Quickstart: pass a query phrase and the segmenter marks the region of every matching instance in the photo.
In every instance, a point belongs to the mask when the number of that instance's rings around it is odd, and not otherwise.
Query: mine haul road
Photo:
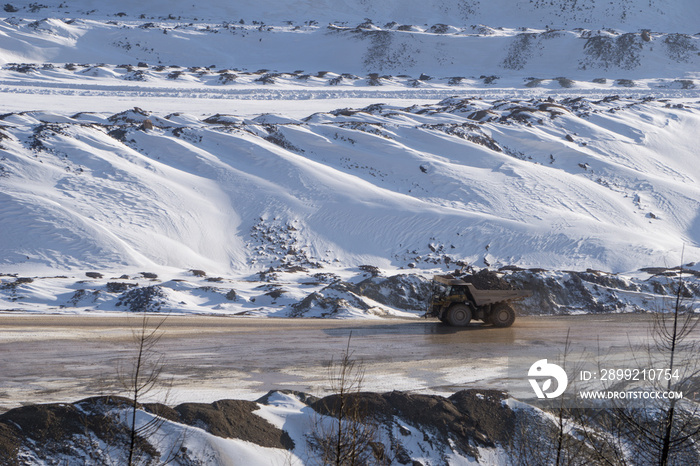
[[[644,356],[645,349],[654,345],[650,337],[654,317],[648,314],[600,315],[519,317],[511,328],[499,329],[474,323],[465,328],[447,327],[434,320],[418,319],[335,320],[189,316],[169,316],[162,325],[162,337],[155,349],[164,355],[164,373],[171,381],[168,403],[207,402],[228,398],[254,399],[270,390],[291,389],[319,395],[327,394],[329,389],[327,364],[331,358],[339,359],[349,342],[353,357],[361,361],[365,371],[364,390],[380,392],[398,390],[447,395],[466,388],[492,388],[513,391],[511,378],[525,375],[529,365],[542,358],[554,359],[562,354],[568,336],[571,354],[586,354],[605,359],[606,364],[629,367],[630,361]],[[2,313],[0,319],[0,412],[23,404],[73,401],[89,396],[122,393],[118,379],[119,368],[128,368],[136,350],[132,332],[142,323],[139,317],[120,315],[49,315]],[[158,322],[161,317],[154,315],[149,322]],[[164,392],[152,395],[162,400]]]

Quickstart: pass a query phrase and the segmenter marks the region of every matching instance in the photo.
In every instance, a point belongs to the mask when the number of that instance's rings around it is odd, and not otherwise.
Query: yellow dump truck
[[[445,323],[452,326],[467,326],[471,320],[479,320],[497,327],[508,327],[512,325],[515,319],[515,312],[510,302],[531,296],[533,292],[526,290],[479,290],[472,284],[449,275],[434,275],[433,280],[433,286],[426,316],[433,316]]]

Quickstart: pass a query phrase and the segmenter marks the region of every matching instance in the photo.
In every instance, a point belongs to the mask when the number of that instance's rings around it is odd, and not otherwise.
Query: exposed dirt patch
[[[9,466],[19,465],[17,458],[17,454],[21,443],[19,435],[16,429],[6,424],[0,422],[0,462]]]
[[[436,436],[438,440],[472,457],[478,457],[474,444],[493,447],[495,442],[505,442],[509,440],[515,421],[514,413],[502,401],[507,397],[503,392],[488,390],[463,390],[448,398],[432,395],[411,394],[397,391],[382,394],[376,393],[360,393],[349,395],[346,405],[382,423],[393,422],[394,416],[425,432],[429,432]],[[321,415],[336,415],[340,408],[340,396],[332,395],[311,403],[311,407]]]
[[[353,286],[353,290],[359,295],[367,297],[385,305],[401,309],[422,310],[425,308],[425,297],[429,295],[430,287],[430,282],[423,277],[416,274],[409,274],[407,275],[397,275],[386,278],[374,276],[363,281]]]
[[[433,431],[445,444],[452,440],[456,449],[469,456],[476,457],[477,453],[472,445],[474,442],[486,445],[488,441],[481,434],[477,433],[475,428],[476,424],[473,420],[462,414],[455,405],[445,398],[434,395],[415,395],[396,391],[383,395],[394,409],[396,415],[407,422],[415,426],[419,426],[426,431]]]
[[[40,458],[48,461],[71,457],[91,462],[84,455],[91,450],[91,441],[100,440],[107,445],[118,446],[128,445],[128,430],[110,415],[110,411],[129,409],[132,405],[130,399],[119,397],[93,397],[74,403],[38,404],[13,409],[0,416],[0,465],[21,465],[18,455],[22,448],[31,450]],[[137,406],[168,420],[202,428],[216,436],[245,440],[264,447],[293,450],[294,443],[287,433],[271,425],[267,421],[253,413],[260,408],[256,402],[236,400],[222,400],[210,404],[196,403],[186,403],[173,408],[156,402]],[[138,449],[151,458],[157,458],[159,454],[144,438],[138,438]],[[312,397],[300,396],[300,399],[316,400]]]
[[[110,293],[122,293],[126,291],[130,288],[138,286],[134,283],[122,282],[108,282],[105,286],[106,291]]]
[[[477,289],[490,290],[509,290],[514,289],[512,285],[496,272],[486,269],[484,269],[474,274],[457,277],[465,282],[472,283]]]
[[[301,301],[290,306],[290,317],[301,317],[306,315],[311,312],[316,312],[325,317],[337,315],[357,309],[363,311],[368,311],[371,306],[355,293],[354,285],[344,282],[339,281],[331,284],[319,291],[311,293]]]
[[[502,404],[507,398],[507,393],[496,390],[485,390],[471,389],[457,392],[448,398],[457,408],[461,413],[475,422],[475,429],[489,441],[504,444],[508,444],[511,440],[513,430],[515,426],[515,415],[512,410]]]
[[[388,421],[395,412],[392,407],[382,394],[370,392],[362,392],[348,395],[346,407],[352,406],[353,409],[358,408],[358,411],[374,418],[379,421]],[[319,414],[330,416],[335,416],[339,413],[341,399],[339,395],[334,394],[314,401],[310,403],[310,407]]]
[[[259,416],[252,413],[260,408],[257,403],[243,400],[221,400],[210,404],[200,403],[185,403],[173,408],[179,415],[180,422],[203,428],[214,435],[226,438],[235,438],[255,443],[261,446],[273,448],[281,448],[289,450],[294,448],[294,443],[287,433],[273,426]]]
[[[126,306],[127,309],[133,312],[149,311],[153,312],[160,311],[162,307],[166,304],[166,298],[160,286],[154,285],[152,286],[135,288],[125,292],[120,296],[116,306]]]
[[[124,427],[119,425],[111,418],[104,414],[109,408],[125,406],[127,399],[108,397],[86,399],[75,404],[47,404],[31,405],[13,409],[0,416],[0,458],[2,464],[20,464],[17,455],[21,445],[41,445],[41,448],[32,448],[41,459],[50,460],[62,455],[81,457],[79,452],[87,450],[91,438],[96,437],[107,444],[124,443],[128,437]],[[142,439],[138,439],[140,450],[152,457],[158,454],[149,443]]]

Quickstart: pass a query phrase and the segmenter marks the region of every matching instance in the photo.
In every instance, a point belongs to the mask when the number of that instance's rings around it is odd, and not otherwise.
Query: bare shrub
[[[365,372],[361,361],[355,360],[350,349],[351,336],[349,336],[346,350],[342,354],[338,361],[331,360],[328,365],[328,375],[331,391],[335,394],[319,401],[315,409],[323,414],[316,417],[307,438],[308,445],[316,454],[318,464],[342,466],[355,466],[375,464],[389,464],[382,448],[378,448],[378,436],[376,424],[370,415],[366,406],[361,403],[360,396]]]
[[[133,359],[125,361],[118,369],[117,374],[119,383],[128,395],[129,403],[129,417],[127,421],[129,436],[127,444],[128,448],[128,466],[132,466],[144,464],[152,464],[156,456],[161,464],[166,464],[172,460],[184,442],[184,436],[176,441],[172,449],[163,456],[155,451],[148,440],[156,435],[166,421],[163,417],[153,416],[151,420],[141,424],[137,423],[137,412],[141,407],[141,400],[147,397],[159,396],[165,404],[171,383],[163,378],[163,374],[165,355],[157,350],[157,346],[163,335],[161,328],[168,316],[160,318],[153,325],[144,311],[138,324],[132,329],[135,353]]]

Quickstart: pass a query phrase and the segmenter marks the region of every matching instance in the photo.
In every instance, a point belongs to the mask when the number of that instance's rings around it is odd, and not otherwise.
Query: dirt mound
[[[26,406],[10,410],[0,416],[0,464],[20,464],[17,455],[21,444],[39,445],[43,447],[35,450],[41,459],[49,460],[62,455],[81,457],[81,452],[89,448],[88,433],[109,444],[127,441],[127,432],[111,418],[104,415],[104,408],[116,400],[108,397],[88,399],[75,404],[47,404]],[[141,447],[143,451],[153,457],[156,453],[148,443],[143,440]],[[79,408],[75,405],[83,403]]]
[[[515,415],[510,408],[504,407],[503,403],[507,398],[507,393],[495,390],[485,390],[472,389],[460,391],[447,398],[465,416],[474,421],[476,430],[491,442],[509,444],[515,424]]]
[[[589,313],[634,312],[647,312],[647,306],[644,299],[654,302],[654,296],[672,296],[675,291],[674,278],[665,275],[669,271],[664,271],[662,275],[653,275],[647,279],[631,278],[589,269],[585,272],[567,271],[548,271],[540,269],[510,271],[503,276],[517,289],[532,290],[533,296],[517,302],[516,306],[520,315],[568,314],[574,311]],[[692,281],[684,283],[684,297],[696,299],[700,296],[700,287]],[[647,269],[655,273],[667,269],[653,268]]]
[[[226,438],[235,438],[251,442],[264,447],[285,449],[290,450],[294,448],[294,443],[287,433],[275,427],[259,416],[252,413],[260,408],[256,402],[242,400],[221,400],[210,404],[200,403],[185,403],[177,406],[173,410],[179,414],[179,422],[202,428],[214,435]]]
[[[471,457],[477,457],[478,453],[473,446],[473,443],[491,446],[489,441],[476,431],[474,421],[461,413],[457,407],[448,400],[440,396],[432,395],[417,395],[394,391],[383,395],[395,411],[395,415],[412,425],[419,427],[424,431],[433,433],[443,442],[447,444],[453,443],[455,449]]]
[[[161,310],[167,303],[166,297],[161,287],[156,285],[134,288],[123,293],[116,304],[117,307],[124,306],[131,312],[156,312]]]
[[[4,423],[0,423],[0,464],[4,464],[11,466],[19,465],[17,458],[18,451],[21,444],[20,438],[17,431],[13,428]]]
[[[13,409],[0,416],[0,421],[13,424],[33,440],[41,442],[60,442],[74,434],[80,432],[85,423],[84,417],[73,405],[52,404],[48,405],[32,405]]]
[[[517,435],[527,435],[527,424],[523,424],[520,411],[513,412],[505,402],[507,395],[502,391],[473,389],[457,392],[448,398],[434,395],[415,394],[397,391],[386,393],[363,392],[349,394],[345,400],[347,420],[359,415],[362,423],[385,440],[368,444],[374,454],[381,458],[383,451],[393,451],[399,464],[414,464],[430,450],[446,463],[451,453],[487,462],[479,453],[481,448],[491,449],[525,441]],[[107,464],[122,455],[129,443],[129,432],[118,420],[131,406],[130,399],[119,397],[93,397],[75,403],[39,405],[17,408],[0,415],[0,464],[11,466],[22,464],[26,454],[34,455],[47,464]],[[223,400],[212,403],[183,403],[173,408],[157,402],[138,406],[171,421],[203,429],[218,437],[244,440],[264,447],[292,450],[296,447],[288,433],[274,426],[256,414],[261,404],[266,404],[277,392],[271,391],[256,402],[239,400]],[[281,391],[297,398],[321,415],[335,416],[340,408],[340,397],[336,394],[320,399],[301,392]],[[140,438],[138,448],[147,461],[162,460],[161,454],[144,438]],[[182,456],[198,463],[199,453],[192,451],[192,457],[185,451]],[[108,445],[107,451],[95,449],[98,444]]]
[[[68,403],[33,405],[16,408],[0,415],[0,464],[12,466],[21,464],[18,455],[23,446],[36,453],[41,460],[52,461],[61,458],[71,458],[88,461],[86,454],[93,451],[93,442],[97,440],[118,449],[129,444],[129,432],[109,411],[129,409],[132,402],[125,397],[89,397],[73,404]],[[216,436],[245,440],[264,447],[294,449],[294,443],[287,433],[273,426],[252,412],[259,410],[258,404],[250,401],[222,400],[210,404],[196,403],[185,403],[174,408],[158,403],[152,403],[137,406],[168,420],[202,428]],[[138,448],[147,457],[156,458],[160,455],[147,440],[138,438]]]
[[[321,290],[310,294],[301,301],[290,306],[289,317],[336,317],[356,313],[365,313],[370,309],[370,305],[365,302],[361,297],[354,293],[352,285],[345,282],[334,282]]]
[[[383,277],[372,277],[354,285],[353,289],[358,295],[365,296],[373,300],[385,305],[400,309],[411,310],[424,310],[426,297],[430,295],[430,281],[423,277],[416,274],[396,275],[387,278]]]
[[[349,394],[345,405],[347,409],[359,412],[361,416],[368,416],[380,421],[389,421],[394,413],[392,406],[387,401],[382,394],[370,392],[357,393]],[[319,414],[330,416],[335,416],[339,412],[341,404],[341,396],[334,394],[316,400],[310,404],[310,407]]]
[[[503,443],[509,441],[515,420],[514,413],[502,401],[506,399],[506,393],[490,390],[465,390],[456,393],[449,398],[433,395],[411,394],[397,391],[381,394],[363,392],[349,395],[345,405],[384,424],[394,422],[395,417],[426,432],[430,432],[436,436],[438,440],[457,449],[470,456],[478,457],[473,444],[494,447],[494,442]],[[330,395],[311,404],[312,409],[320,414],[334,416],[340,408],[340,396]]]
[[[378,303],[392,308],[417,311],[425,309],[425,300],[430,290],[430,282],[425,278],[415,274],[405,274],[388,277],[376,276],[373,266],[361,266],[360,268],[372,276],[356,284],[339,280],[335,281],[319,291],[311,293],[303,300],[290,306],[289,317],[303,317],[318,316],[323,317],[370,313],[375,314],[383,314],[383,310],[363,298],[368,298]]]
[[[509,290],[514,289],[512,285],[502,277],[502,275],[496,272],[486,269],[484,269],[474,274],[457,277],[465,282],[472,283],[477,289],[490,290]]]

